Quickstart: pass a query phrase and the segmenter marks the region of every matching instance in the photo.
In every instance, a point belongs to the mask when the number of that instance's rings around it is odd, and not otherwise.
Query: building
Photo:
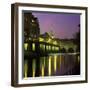
[[[29,12],[28,14],[28,12],[24,12],[24,39],[25,37],[24,41],[27,42],[29,40],[31,40],[38,39],[40,32],[39,23],[37,18],[33,15],[31,15],[33,14]]]
[[[51,34],[50,36],[50,34],[46,32],[47,33],[45,33],[41,35],[40,34],[39,40],[40,42],[44,42],[50,44],[52,45],[50,46],[59,47],[58,51],[59,50],[59,48],[61,53],[63,49],[65,52],[73,51],[71,52],[76,52],[77,45],[76,45],[72,42],[75,40],[71,39],[63,39],[55,38],[53,35],[53,38]]]
[[[32,13],[28,12],[24,12],[24,45],[26,52],[27,50],[32,52],[33,51],[38,53],[39,51],[39,54],[41,50],[42,52],[42,50],[46,52],[61,52],[64,48],[66,51],[67,52],[72,49],[74,49],[71,51],[76,51],[77,46],[73,43],[73,40],[67,39],[68,40],[56,38],[55,37],[52,31],[50,32],[46,32],[42,34],[40,34],[39,22],[37,17],[35,17]]]

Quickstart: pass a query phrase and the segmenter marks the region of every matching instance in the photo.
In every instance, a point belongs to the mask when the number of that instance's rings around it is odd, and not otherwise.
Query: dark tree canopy
[[[77,33],[75,33],[74,39],[73,43],[74,42],[75,45],[76,43],[77,47],[77,51],[80,51],[80,25],[79,23],[78,28],[79,28]]]

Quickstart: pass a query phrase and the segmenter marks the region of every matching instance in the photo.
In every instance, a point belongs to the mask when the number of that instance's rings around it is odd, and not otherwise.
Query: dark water
[[[79,55],[66,53],[67,54],[52,54],[48,56],[43,57],[39,57],[27,60],[24,61],[24,74],[23,72],[24,78],[31,77],[37,77],[52,76],[59,76],[63,75],[61,76],[66,75],[80,75],[80,59]]]

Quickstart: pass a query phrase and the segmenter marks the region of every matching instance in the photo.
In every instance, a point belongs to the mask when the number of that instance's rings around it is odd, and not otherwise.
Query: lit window
[[[43,38],[39,38],[40,43],[41,42],[45,40]]]
[[[27,50],[28,46],[28,43],[25,43],[24,45],[24,49]]]

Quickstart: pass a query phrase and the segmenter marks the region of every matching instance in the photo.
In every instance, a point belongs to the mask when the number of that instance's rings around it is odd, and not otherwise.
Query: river
[[[49,54],[48,56],[40,57],[35,58],[27,60],[24,60],[24,70],[23,74],[24,78],[31,77],[37,77],[52,76],[57,76],[72,75],[80,75],[80,56],[74,53],[61,53],[63,54],[57,53],[59,54]]]

